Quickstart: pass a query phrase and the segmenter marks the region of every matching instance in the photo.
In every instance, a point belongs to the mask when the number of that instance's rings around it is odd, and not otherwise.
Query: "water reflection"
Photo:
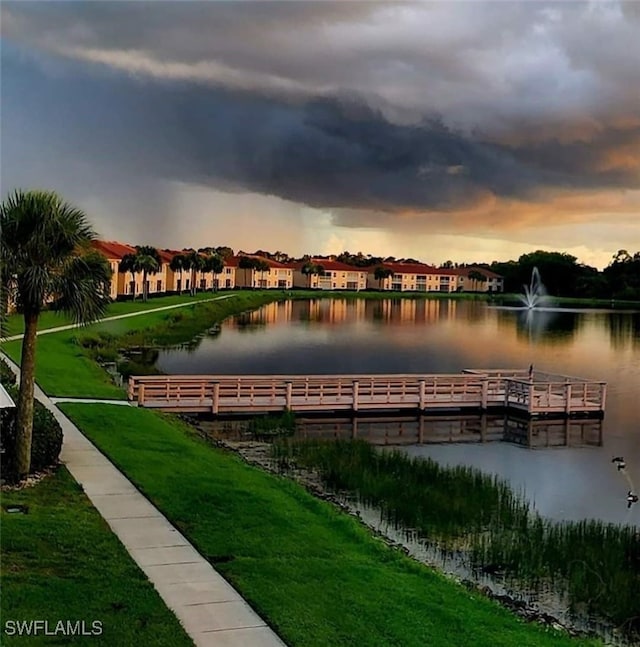
[[[338,438],[360,438],[377,445],[413,445],[451,443],[473,443],[506,442],[530,448],[575,447],[601,446],[603,441],[603,428],[602,419],[589,418],[577,419],[526,419],[504,414],[474,414],[470,415],[433,415],[381,417],[315,418],[306,418],[299,420],[297,434],[303,437]]]
[[[469,465],[508,480],[516,487],[527,491],[543,514],[558,519],[596,518],[615,522],[640,524],[640,504],[627,509],[626,496],[631,486],[611,462],[611,456],[626,456],[628,477],[640,487],[640,313],[599,310],[538,310],[528,315],[520,308],[500,308],[478,301],[439,299],[393,299],[375,300],[318,298],[274,303],[224,322],[221,337],[204,337],[193,354],[177,349],[161,351],[157,365],[163,372],[178,374],[277,374],[458,373],[467,368],[527,368],[532,362],[539,371],[579,376],[608,382],[606,414],[600,430],[588,427],[587,421],[572,421],[572,425],[583,424],[585,434],[575,426],[565,430],[561,421],[538,421],[528,431],[511,421],[504,430],[497,421],[487,419],[484,433],[481,418],[458,422],[424,421],[423,440],[419,438],[419,422],[384,419],[370,425],[372,437],[378,435],[382,444],[396,443],[413,456],[428,456],[446,464]],[[360,420],[358,433],[367,433],[367,423]]]

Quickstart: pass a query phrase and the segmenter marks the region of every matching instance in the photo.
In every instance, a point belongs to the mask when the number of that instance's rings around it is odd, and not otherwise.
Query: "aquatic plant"
[[[523,496],[513,491],[506,482],[469,467],[444,467],[429,459],[412,458],[399,451],[381,452],[363,440],[286,439],[274,443],[272,451],[278,465],[285,469],[292,464],[317,471],[328,488],[357,498],[361,503],[379,508],[387,521],[399,528],[413,529],[423,539],[445,551],[458,551],[466,556],[472,567],[503,575],[507,579],[533,589],[548,587],[566,595],[573,611],[602,616],[631,630],[640,628],[640,535],[637,528],[593,521],[569,522],[560,523],[544,519],[530,508]]]

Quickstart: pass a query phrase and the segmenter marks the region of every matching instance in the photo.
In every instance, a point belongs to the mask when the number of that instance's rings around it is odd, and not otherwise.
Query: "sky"
[[[416,258],[430,263],[507,260],[537,249],[564,251],[602,269],[617,250],[640,251],[640,2],[447,1],[441,2],[260,1],[256,2],[5,2],[1,6],[1,49],[0,178],[3,197],[14,188],[53,189],[84,210],[103,239],[173,248],[228,245],[237,250],[278,249],[294,255],[348,251]]]

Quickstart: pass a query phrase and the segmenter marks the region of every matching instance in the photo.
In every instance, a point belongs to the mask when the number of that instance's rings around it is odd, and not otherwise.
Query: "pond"
[[[239,315],[223,323],[220,330],[185,349],[161,350],[156,366],[166,373],[218,374],[389,373],[455,373],[467,368],[527,368],[532,362],[537,370],[607,381],[608,387],[605,420],[525,422],[494,415],[435,416],[355,420],[358,434],[380,444],[395,444],[413,456],[429,456],[444,464],[473,466],[508,480],[544,516],[559,520],[599,519],[619,523],[640,525],[640,503],[627,507],[627,491],[640,489],[640,312],[596,310],[525,310],[494,307],[486,302],[449,299],[400,299],[370,300],[322,298],[269,304],[254,312]],[[353,434],[353,419],[303,422],[309,432]],[[626,469],[618,471],[613,456],[625,456]]]

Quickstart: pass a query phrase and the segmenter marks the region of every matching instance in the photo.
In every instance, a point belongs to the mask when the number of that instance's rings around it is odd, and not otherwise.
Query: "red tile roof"
[[[385,268],[392,270],[396,274],[416,274],[420,275],[433,274],[445,274],[449,271],[439,269],[429,265],[418,263],[382,263],[381,265]],[[374,272],[377,265],[369,268],[369,272]]]
[[[239,267],[239,261],[242,256],[264,261],[268,264],[270,268],[277,269],[293,269],[293,266],[290,264],[286,264],[278,262],[268,258],[256,255],[245,254],[241,255],[236,255],[232,256],[225,260],[225,265],[232,267]]]
[[[93,248],[100,252],[110,260],[121,260],[125,255],[135,253],[135,248],[131,246],[113,241],[103,241],[95,240],[91,242]]]
[[[357,267],[336,261],[319,258],[313,258],[310,262],[323,267],[325,271],[362,272],[366,273],[370,268]],[[305,265],[307,261],[299,261],[291,264],[294,269],[300,270]]]

